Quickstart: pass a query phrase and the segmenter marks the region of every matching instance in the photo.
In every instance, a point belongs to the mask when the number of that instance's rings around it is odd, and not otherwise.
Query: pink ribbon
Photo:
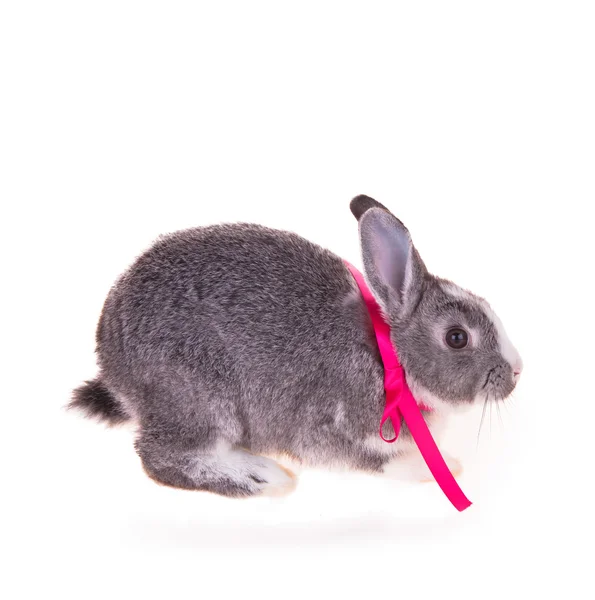
[[[384,368],[384,384],[386,395],[386,402],[380,425],[380,436],[387,444],[397,441],[401,427],[401,418],[403,418],[427,465],[441,489],[457,510],[462,511],[469,507],[471,503],[464,494],[449,469],[436,444],[424,419],[421,410],[432,410],[428,407],[418,405],[406,381],[405,374],[390,338],[390,327],[383,318],[378,304],[368,287],[362,274],[352,264],[345,262],[359,287],[371,318]],[[390,418],[395,434],[394,438],[386,439],[382,431],[384,424]]]

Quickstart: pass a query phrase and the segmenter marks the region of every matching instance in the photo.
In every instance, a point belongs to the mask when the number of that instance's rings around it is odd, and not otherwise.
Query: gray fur
[[[203,489],[234,497],[259,493],[267,482],[262,474],[270,465],[258,454],[285,453],[311,464],[343,464],[355,469],[380,472],[392,454],[371,449],[364,441],[376,435],[384,403],[383,372],[369,317],[354,280],[340,257],[294,234],[249,224],[237,224],[188,229],[161,238],[130,267],[109,292],[97,330],[97,352],[100,372],[94,385],[94,415],[98,398],[107,398],[112,417],[127,414],[140,424],[136,448],[149,475],[161,483],[188,489]],[[409,379],[449,403],[468,403],[488,386],[494,396],[503,397],[511,391],[511,368],[499,353],[496,335],[479,299],[458,300],[446,291],[442,281],[428,274],[403,225],[375,200],[357,197],[351,207],[359,221],[365,273],[392,326],[395,343]],[[481,332],[476,347],[455,351],[441,343],[442,329],[465,324]],[[220,458],[218,447],[228,447],[233,465]],[[74,404],[85,405],[85,390],[79,387]],[[114,412],[114,402],[122,409]]]

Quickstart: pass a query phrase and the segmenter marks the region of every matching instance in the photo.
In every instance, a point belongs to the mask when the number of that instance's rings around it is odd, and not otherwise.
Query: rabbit
[[[185,230],[161,237],[116,281],[105,302],[96,335],[99,375],[74,391],[70,406],[113,425],[129,421],[137,427],[135,446],[147,475],[159,483],[177,488],[208,491],[233,498],[286,493],[295,487],[295,475],[271,457],[286,455],[301,464],[352,469],[386,475],[399,474],[422,480],[430,476],[404,423],[396,444],[382,442],[377,432],[384,405],[383,368],[369,315],[357,284],[341,258],[295,234],[252,224],[223,224]],[[503,400],[513,391],[522,371],[522,360],[487,302],[449,281],[429,274],[404,225],[382,204],[364,195],[353,198],[349,208],[357,219],[365,279],[390,326],[393,341],[415,399],[429,409],[423,413],[432,431],[439,433],[452,410],[479,402]],[[449,456],[446,462],[455,473],[461,466]],[[387,437],[393,428],[386,423]]]

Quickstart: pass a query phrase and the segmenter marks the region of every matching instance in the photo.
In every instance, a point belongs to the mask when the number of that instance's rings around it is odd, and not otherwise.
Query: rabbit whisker
[[[510,416],[510,411],[508,407],[508,402],[502,402],[503,407],[505,412],[507,416]]]
[[[500,410],[500,401],[497,400],[495,403],[499,422],[500,423],[500,427],[503,428],[504,426]]]
[[[488,385],[490,382],[491,376],[495,369],[493,368],[492,370],[491,368],[486,377],[486,380],[482,388],[483,389],[485,389]]]
[[[480,422],[478,430],[477,439],[477,447],[479,446],[480,436],[483,423],[485,415],[487,403],[488,403],[488,395],[486,395],[484,402],[481,419]]]

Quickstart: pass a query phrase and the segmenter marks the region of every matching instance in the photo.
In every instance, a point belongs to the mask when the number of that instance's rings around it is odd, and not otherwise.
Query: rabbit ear
[[[350,204],[350,209],[352,213],[358,221],[363,214],[369,209],[375,207],[390,212],[383,205],[372,198],[368,196],[364,195],[360,195],[353,198]]]
[[[409,306],[414,306],[422,291],[424,277],[427,272],[424,264],[413,245],[407,228],[383,206],[374,200],[365,196],[357,196],[351,203],[351,209],[359,222],[360,241],[366,278],[373,293],[387,313],[396,308],[400,314]]]

